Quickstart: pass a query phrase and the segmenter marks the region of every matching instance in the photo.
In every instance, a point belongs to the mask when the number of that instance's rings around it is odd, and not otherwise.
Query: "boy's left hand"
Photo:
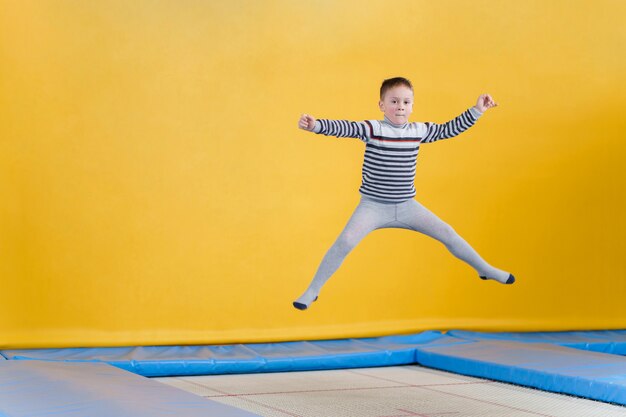
[[[479,97],[475,107],[482,113],[486,111],[487,109],[498,106],[497,105],[497,104],[489,94],[484,94],[480,96]]]

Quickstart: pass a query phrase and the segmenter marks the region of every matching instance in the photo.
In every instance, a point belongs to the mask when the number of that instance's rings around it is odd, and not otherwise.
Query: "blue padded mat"
[[[621,355],[626,355],[626,330],[588,331],[562,332],[539,332],[517,333],[481,333],[477,332],[453,330],[447,333],[447,335],[467,340],[479,341],[482,340],[502,340],[519,342],[524,343],[547,343],[579,349]]]
[[[65,417],[150,417],[167,416],[190,417],[258,417],[258,415],[210,400],[116,368],[106,364],[92,363],[67,363],[36,361],[2,361],[0,365],[0,417],[60,416]]]
[[[433,345],[423,345],[416,348],[417,352],[416,358],[418,363],[425,366],[461,374],[517,384],[554,392],[574,395],[617,404],[626,405],[626,361],[623,357],[610,354],[586,351],[560,346],[556,344],[528,343],[490,340],[463,344]]]
[[[246,373],[299,371],[415,364],[415,346],[439,339],[447,340],[447,336],[435,331],[427,331],[419,334],[376,338],[321,341],[212,346],[169,346],[147,347],[93,348],[6,350],[1,353],[11,360],[30,360],[104,362],[144,376],[178,376]]]
[[[563,332],[549,333],[484,333],[453,331],[446,333],[430,331],[412,335],[362,339],[213,346],[45,349],[29,350],[8,350],[0,352],[10,360],[104,362],[144,376],[202,375],[236,373],[301,371],[413,364],[419,364],[452,372],[496,380],[626,405],[626,358],[622,356],[626,342],[626,331]]]

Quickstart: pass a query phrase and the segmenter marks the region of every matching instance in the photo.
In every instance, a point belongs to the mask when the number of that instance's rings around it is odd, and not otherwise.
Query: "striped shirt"
[[[416,165],[420,144],[434,142],[438,140],[454,137],[474,125],[481,113],[476,108],[470,108],[459,116],[443,124],[413,122],[399,126],[392,123],[386,119],[382,121],[372,120],[357,122],[339,120],[317,119],[313,132],[329,136],[358,138],[366,143],[362,172],[362,183],[359,191],[363,195],[387,203],[399,203],[412,198],[416,195],[414,183],[416,170]]]

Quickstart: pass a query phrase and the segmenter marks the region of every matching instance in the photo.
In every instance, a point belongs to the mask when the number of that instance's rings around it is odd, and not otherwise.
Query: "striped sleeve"
[[[425,123],[426,127],[426,133],[420,143],[430,143],[438,140],[450,138],[460,134],[475,124],[478,119],[482,114],[477,110],[472,107],[457,117],[443,124],[431,123]]]
[[[315,125],[314,132],[328,136],[358,138],[364,142],[368,141],[372,134],[372,125],[366,121],[360,122],[353,122],[345,120],[340,120],[318,119]]]

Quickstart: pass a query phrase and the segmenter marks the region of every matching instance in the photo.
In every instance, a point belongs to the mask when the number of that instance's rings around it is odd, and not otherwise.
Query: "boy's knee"
[[[440,239],[445,242],[447,242],[453,240],[458,237],[458,233],[456,232],[454,228],[448,225],[443,225],[445,226],[442,226],[439,232],[440,236]]]

